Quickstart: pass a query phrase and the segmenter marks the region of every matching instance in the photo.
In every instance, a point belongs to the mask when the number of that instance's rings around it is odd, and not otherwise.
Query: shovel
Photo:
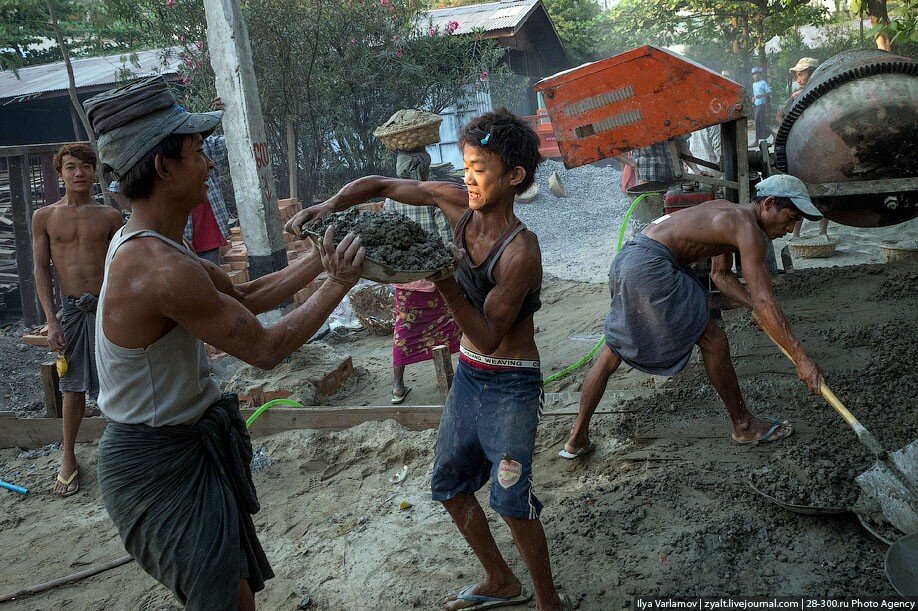
[[[823,383],[820,388],[820,394],[842,417],[856,434],[860,442],[872,452],[877,460],[871,468],[855,478],[863,493],[878,505],[887,522],[906,535],[918,534],[918,441],[913,441],[901,450],[889,454],[877,440],[842,403],[829,387]],[[793,363],[794,358],[765,331],[768,336]]]

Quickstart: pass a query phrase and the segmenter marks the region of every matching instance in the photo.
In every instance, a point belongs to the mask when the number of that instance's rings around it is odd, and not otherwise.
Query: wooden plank
[[[250,430],[253,437],[261,437],[290,430],[311,429],[323,431],[337,431],[352,427],[367,421],[394,420],[409,429],[418,430],[438,428],[443,406],[333,406],[335,407],[274,408],[262,413]],[[0,412],[0,448],[35,448],[59,441],[61,436],[61,421],[56,418],[18,418],[11,412]],[[90,442],[98,440],[104,431],[105,419],[101,417],[83,418],[76,442]],[[255,409],[241,409],[241,414],[245,420],[253,413]]]
[[[439,345],[432,348],[432,358],[437,378],[438,389],[440,394],[441,400],[445,403],[447,397],[450,389],[454,374],[453,371],[451,357],[448,346],[443,345]]]
[[[443,406],[334,406],[334,407],[274,408],[263,413],[249,430],[254,438],[290,430],[309,429],[335,431],[349,428],[368,421],[394,420],[409,429],[420,430],[438,427]],[[255,409],[241,409],[243,417],[247,419]]]
[[[59,378],[55,359],[40,364],[46,416],[52,418],[60,418],[62,415],[62,395],[59,386]]]
[[[17,418],[12,412],[0,412],[0,448],[38,448],[61,440],[62,432],[62,420],[55,418]],[[76,441],[80,443],[90,442],[98,440],[104,431],[106,419],[99,417],[83,418]]]
[[[918,190],[918,176],[909,178],[894,178],[864,181],[827,183],[807,183],[807,189],[810,197],[823,197],[887,193],[895,193]]]
[[[36,294],[33,267],[31,228],[31,219],[32,209],[29,167],[26,157],[8,157],[12,206],[12,211],[15,233],[17,255],[16,259],[23,320],[27,328],[45,322]]]
[[[31,154],[33,155],[48,154],[55,155],[60,148],[66,144],[73,144],[73,142],[63,142],[61,143],[38,144],[28,145],[4,146],[0,148],[0,157],[18,157]],[[89,145],[89,142],[83,141],[82,144]]]

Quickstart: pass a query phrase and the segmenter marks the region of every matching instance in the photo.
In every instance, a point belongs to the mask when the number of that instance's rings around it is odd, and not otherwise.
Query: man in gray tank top
[[[274,574],[257,538],[251,516],[259,507],[249,468],[253,450],[234,395],[222,395],[210,376],[203,341],[259,368],[272,368],[311,337],[360,276],[364,253],[359,240],[350,235],[335,249],[330,232],[318,256],[305,258],[282,270],[236,286],[219,267],[196,257],[181,239],[190,210],[207,197],[207,178],[214,164],[202,151],[203,138],[217,126],[223,112],[193,114],[177,105],[164,80],[153,78],[96,96],[84,103],[98,139],[101,159],[121,182],[121,193],[132,203],[132,219],[114,236],[107,255],[97,318],[97,356],[100,385],[99,406],[109,421],[99,448],[99,485],[105,507],[117,527],[126,548],[142,568],[173,591],[188,610],[254,609],[254,596]],[[325,268],[329,280],[304,304],[265,328],[255,314],[279,307],[310,282]]]

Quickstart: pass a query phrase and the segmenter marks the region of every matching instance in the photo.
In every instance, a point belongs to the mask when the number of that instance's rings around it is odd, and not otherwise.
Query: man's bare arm
[[[269,327],[263,327],[253,313],[235,299],[218,291],[202,266],[180,254],[170,257],[171,277],[161,273],[153,286],[160,315],[172,320],[198,338],[248,363],[261,368],[270,369],[308,340],[319,328],[359,278],[364,253],[359,241],[352,237],[343,241],[336,249],[326,239],[327,257],[332,260],[328,268],[329,278],[308,301],[285,316],[276,324]],[[197,287],[194,291],[185,290],[188,285]],[[183,278],[179,285],[174,278]]]
[[[732,253],[712,257],[712,262],[711,279],[722,293],[728,297],[750,309],[754,307],[751,295],[747,289],[732,270],[734,257]]]
[[[285,230],[300,237],[305,226],[333,212],[339,212],[377,197],[386,197],[408,205],[425,206],[436,205],[443,213],[452,226],[468,206],[468,193],[464,187],[455,183],[443,181],[419,181],[378,176],[368,176],[354,181],[346,185],[335,195],[321,204],[309,207],[296,214],[285,226]]]
[[[53,287],[50,267],[51,263],[50,239],[47,233],[47,227],[48,217],[52,211],[50,208],[43,208],[34,212],[32,220],[32,250],[34,265],[33,270],[36,292],[39,301],[48,323],[48,329],[49,347],[55,351],[62,351],[65,346],[65,339],[61,325],[56,316],[53,300]]]
[[[218,266],[204,259],[200,260],[217,290],[239,302],[251,312],[256,314],[276,308],[288,301],[297,292],[314,280],[323,270],[321,259],[318,250],[314,249],[312,251],[281,270],[242,284],[233,284],[228,275]]]
[[[460,288],[452,276],[436,281],[436,285],[453,317],[466,337],[478,348],[486,354],[492,354],[498,349],[513,325],[525,299],[532,287],[532,279],[541,279],[541,264],[538,256],[533,256],[530,246],[512,244],[503,254],[498,265],[500,272],[496,277],[496,285],[489,293],[484,304],[484,313],[479,313],[465,298]]]
[[[772,288],[771,275],[764,261],[765,237],[757,227],[739,228],[737,235],[737,244],[743,264],[743,272],[752,301],[753,317],[781,347],[789,353],[796,364],[798,376],[810,389],[814,394],[820,394],[820,386],[824,383],[822,373],[818,366],[806,353],[801,343],[794,334],[788,321],[774,295]]]

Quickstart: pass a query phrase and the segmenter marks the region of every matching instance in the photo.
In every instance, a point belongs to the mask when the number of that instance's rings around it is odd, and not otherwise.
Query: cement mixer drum
[[[809,184],[881,181],[891,188],[882,188],[872,193],[831,195],[813,196],[814,204],[831,220],[847,225],[866,227],[885,226],[907,221],[918,215],[918,61],[877,50],[853,50],[836,55],[818,67],[780,126],[775,141],[776,166]]]

